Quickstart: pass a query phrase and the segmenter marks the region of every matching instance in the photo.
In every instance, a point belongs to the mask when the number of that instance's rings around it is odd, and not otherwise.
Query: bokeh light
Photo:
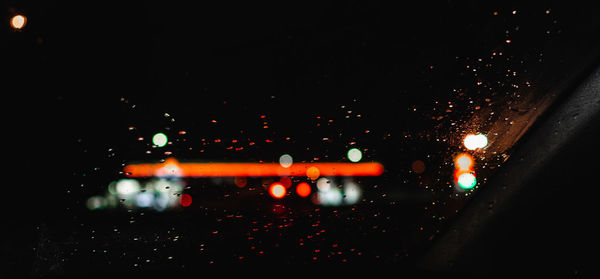
[[[457,181],[459,186],[464,189],[469,189],[473,188],[476,184],[476,178],[473,172],[466,172],[464,173],[459,175]]]
[[[323,192],[327,191],[331,189],[331,179],[324,177],[322,177],[317,180],[316,184],[319,191],[323,191]]]
[[[285,168],[287,168],[291,167],[293,163],[293,159],[291,155],[287,154],[283,154],[285,155],[280,156],[279,161],[280,165]]]
[[[487,138],[485,135],[481,134],[473,135],[474,134],[470,134],[465,137],[465,138],[463,142],[465,147],[469,150],[474,150],[478,148],[483,148],[487,146],[488,142]]]
[[[290,177],[286,176],[285,176],[280,179],[280,183],[287,189],[291,187],[292,183],[292,181]]]
[[[187,194],[182,194],[180,198],[180,204],[184,207],[188,207],[190,206],[192,202],[192,198],[191,195]]]
[[[10,23],[11,27],[15,29],[20,29],[24,28],[27,22],[27,18],[25,16],[21,15],[16,15],[11,18]]]
[[[311,188],[309,184],[305,182],[301,182],[296,186],[296,190],[297,194],[301,197],[305,197],[309,196],[311,192]]]
[[[94,210],[101,209],[105,206],[106,202],[104,198],[99,196],[92,196],[87,200],[86,205],[89,210]]]
[[[142,192],[144,193],[139,193],[139,194],[135,196],[135,202],[138,207],[144,208],[152,206],[152,205],[154,201],[154,196],[152,193],[148,192]]]
[[[419,174],[423,173],[425,170],[425,164],[424,162],[420,160],[415,160],[411,165],[412,170],[416,173]]]
[[[153,144],[159,147],[163,147],[167,144],[168,140],[167,136],[163,133],[158,133],[154,135],[152,139]]]
[[[324,206],[339,206],[341,205],[343,200],[343,196],[340,190],[336,188],[332,188],[327,191],[319,191],[318,194],[318,203]]]
[[[348,159],[352,162],[359,162],[362,158],[362,153],[359,149],[355,148],[353,148],[349,150],[347,154]]]
[[[269,188],[269,194],[273,197],[279,199],[283,198],[286,194],[286,188],[280,183],[277,182],[272,184],[271,185]]]
[[[317,167],[311,166],[313,167],[309,167],[306,172],[306,176],[312,180],[316,180],[320,175],[320,171]]]
[[[469,154],[465,153],[462,153],[455,157],[455,167],[459,169],[460,170],[468,170],[472,168],[474,162],[473,159]]]
[[[235,177],[234,179],[234,183],[237,187],[242,188],[246,186],[247,184],[247,178],[245,177]]]
[[[134,179],[122,179],[117,182],[116,186],[116,190],[118,194],[124,196],[128,196],[137,193],[140,189],[140,185],[138,181]]]
[[[357,184],[353,182],[348,182],[344,184],[344,202],[349,205],[357,203],[360,200],[362,192],[358,184]]]

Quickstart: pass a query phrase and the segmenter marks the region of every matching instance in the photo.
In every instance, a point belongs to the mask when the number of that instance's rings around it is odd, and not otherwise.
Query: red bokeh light
[[[191,205],[192,201],[192,199],[191,195],[187,194],[182,194],[184,195],[181,195],[179,202],[183,207],[187,207]]]
[[[291,187],[292,183],[292,181],[290,177],[286,176],[285,176],[280,179],[280,183],[287,189]]]
[[[301,182],[303,183],[299,183],[296,187],[296,191],[298,195],[302,197],[306,197],[310,195],[311,191],[311,188],[309,184],[305,182]]]

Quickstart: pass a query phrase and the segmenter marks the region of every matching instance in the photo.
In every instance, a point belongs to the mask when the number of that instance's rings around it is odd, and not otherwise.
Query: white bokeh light
[[[140,185],[138,181],[134,179],[121,179],[123,180],[119,180],[116,184],[116,190],[119,195],[127,196],[130,195],[137,193],[140,189]]]
[[[287,154],[283,154],[285,155],[280,156],[279,161],[280,165],[285,168],[287,168],[291,167],[293,163],[293,159],[291,155]]]
[[[488,142],[487,138],[485,135],[481,134],[473,135],[474,134],[470,134],[465,137],[465,138],[463,142],[465,147],[469,150],[474,150],[478,148],[483,148],[487,146]]]
[[[348,159],[352,162],[357,162],[361,160],[362,158],[362,153],[359,149],[355,148],[353,148],[349,150],[347,154]]]
[[[168,141],[168,139],[166,135],[162,133],[158,133],[154,135],[152,139],[153,144],[159,147],[162,147],[166,145]]]
[[[361,195],[361,190],[358,184],[357,184],[353,182],[347,182],[344,186],[344,202],[347,204],[353,204],[357,203],[360,199]]]
[[[316,183],[318,190],[324,192],[329,191],[331,188],[331,183],[332,183],[331,179],[326,177],[321,177],[323,178],[319,178]]]

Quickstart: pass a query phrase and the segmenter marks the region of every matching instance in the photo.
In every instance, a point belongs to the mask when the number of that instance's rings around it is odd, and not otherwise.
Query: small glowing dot
[[[311,192],[311,188],[309,184],[305,182],[301,182],[303,183],[299,183],[296,187],[296,190],[297,194],[301,197],[305,197],[309,196]]]
[[[466,148],[470,150],[474,150],[478,148],[483,148],[487,146],[488,142],[487,138],[485,135],[481,134],[473,135],[474,134],[470,134],[465,137],[465,138],[463,142]]]
[[[293,159],[291,155],[287,154],[283,154],[285,155],[280,156],[279,161],[280,165],[285,168],[289,168],[293,163]]]
[[[352,162],[357,162],[361,160],[362,158],[362,153],[359,149],[355,148],[353,148],[349,150],[347,154],[348,159]]]
[[[27,19],[25,16],[21,15],[16,15],[11,19],[10,23],[12,28],[17,29],[23,29],[27,21]]]
[[[152,139],[153,144],[159,147],[163,147],[167,144],[168,140],[166,135],[162,133],[158,133],[154,135]]]
[[[269,188],[269,194],[273,197],[279,199],[283,198],[285,196],[286,192],[286,188],[280,183],[273,183]]]
[[[473,160],[471,156],[469,154],[463,153],[462,153],[455,158],[455,164],[458,169],[463,170],[467,170],[471,168],[473,164]]]
[[[458,178],[458,184],[461,188],[465,189],[469,189],[473,188],[476,184],[476,178],[474,174],[469,172],[461,174]]]

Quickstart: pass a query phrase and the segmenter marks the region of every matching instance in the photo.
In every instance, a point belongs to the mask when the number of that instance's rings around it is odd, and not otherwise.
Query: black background
[[[5,158],[11,167],[6,173],[11,179],[6,196],[15,240],[8,252],[19,256],[11,264],[27,271],[31,258],[30,252],[24,250],[36,245],[40,223],[69,223],[84,210],[81,200],[104,189],[107,182],[114,179],[124,162],[163,159],[163,154],[144,154],[148,147],[136,140],[167,129],[171,136],[184,129],[187,143],[176,143],[171,149],[179,159],[218,161],[274,161],[283,151],[300,155],[294,159],[310,161],[316,156],[325,161],[342,161],[349,142],[356,141],[364,148],[373,150],[365,160],[381,160],[392,173],[388,182],[395,182],[414,159],[446,152],[447,145],[431,143],[415,146],[416,141],[402,140],[402,134],[447,133],[431,122],[429,111],[434,100],[444,103],[457,97],[449,93],[453,87],[473,87],[464,65],[493,51],[504,51],[526,61],[548,43],[560,48],[565,39],[550,40],[542,30],[563,31],[567,38],[589,36],[597,24],[593,7],[559,3],[530,4],[503,2],[481,4],[475,1],[389,4],[375,1],[358,2],[238,3],[208,3],[192,4],[174,1],[153,3],[89,2],[67,3],[58,1],[30,2],[12,1],[3,10],[5,19],[19,12],[26,14],[29,20],[24,31],[15,31],[3,24],[3,102]],[[214,138],[257,142],[256,146],[237,153],[227,151],[224,145],[209,145],[201,154],[193,142]],[[521,26],[521,31],[510,37],[515,43],[506,47],[504,29]],[[361,119],[343,120],[347,109],[362,114]],[[468,107],[462,107],[455,119],[468,118]],[[498,69],[487,74],[500,79],[505,73]],[[467,93],[472,99],[484,98],[474,89]],[[334,139],[335,144],[323,144],[323,137]],[[547,60],[569,59],[568,53]],[[263,129],[263,121],[268,121],[269,129]],[[326,119],[333,119],[335,124],[327,125]],[[551,8],[551,18],[543,12]],[[265,144],[266,139],[274,140],[272,145]],[[84,183],[86,190],[75,190]]]

